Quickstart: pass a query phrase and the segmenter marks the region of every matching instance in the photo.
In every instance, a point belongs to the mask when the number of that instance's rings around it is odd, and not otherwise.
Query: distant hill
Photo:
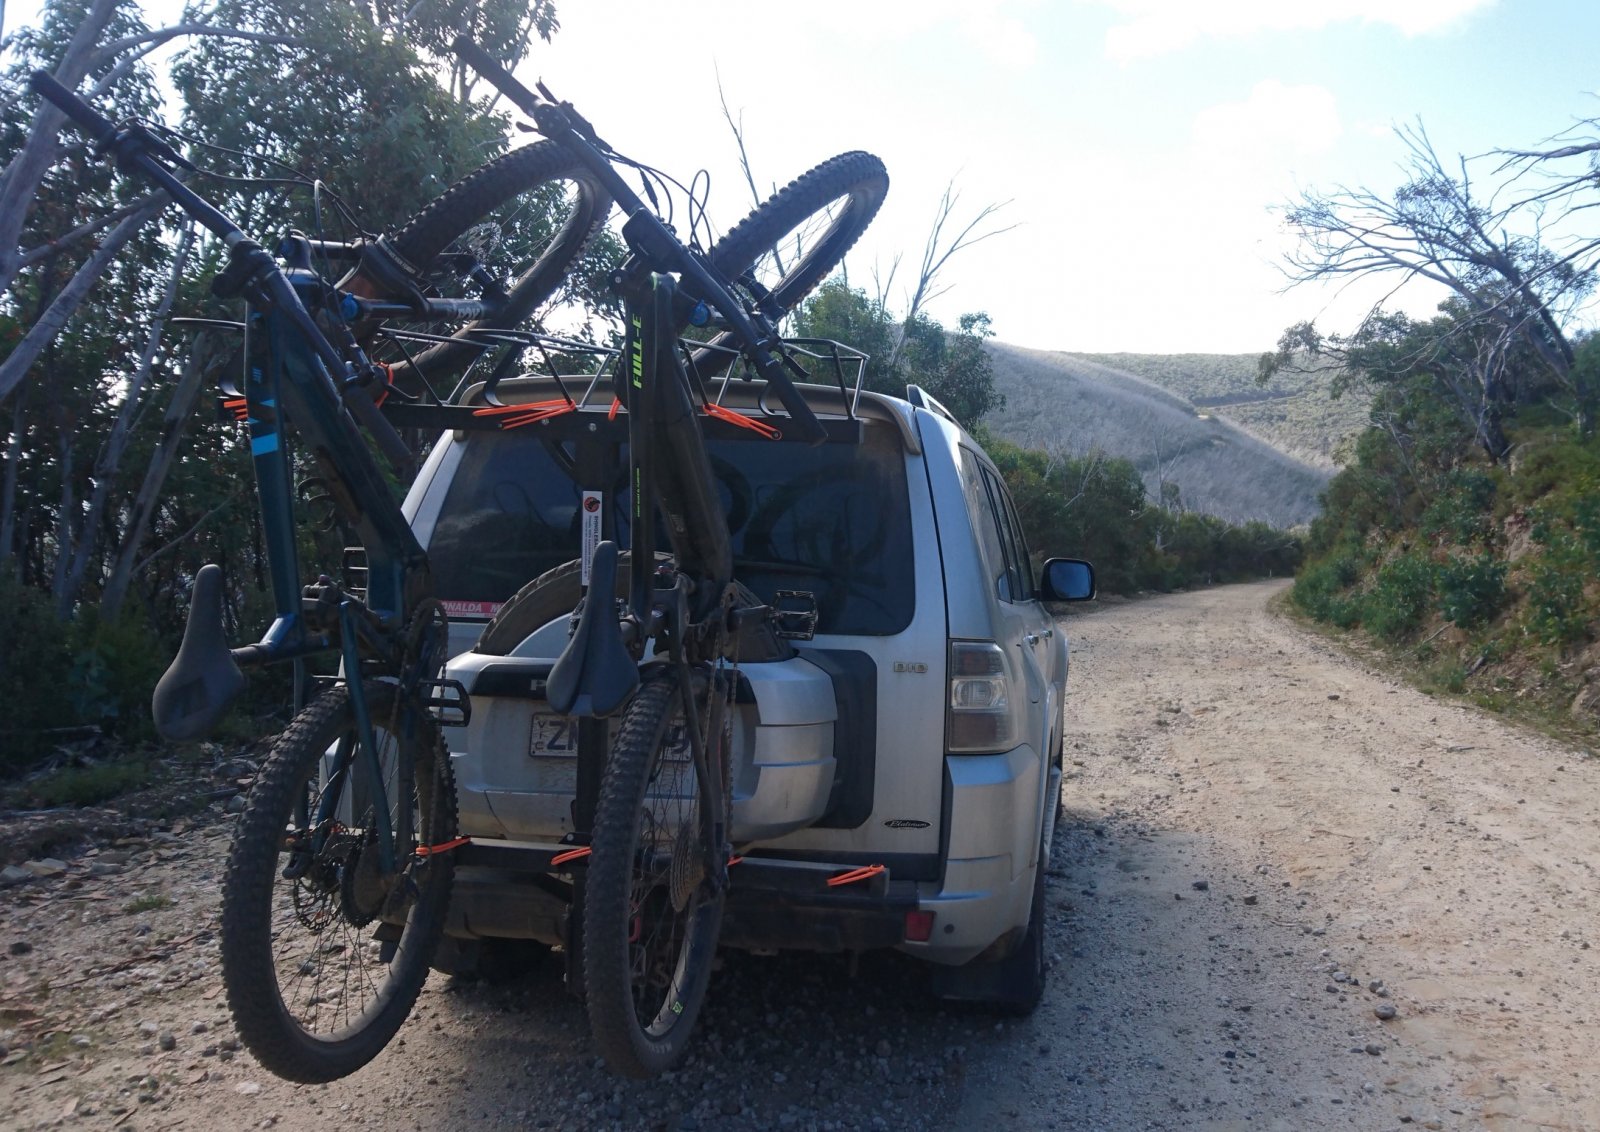
[[[1289,456],[1332,470],[1342,445],[1366,427],[1369,398],[1350,392],[1336,401],[1328,396],[1326,377],[1280,372],[1266,388],[1256,384],[1257,354],[1066,354],[1139,376],[1183,397],[1200,410],[1213,412],[1236,422]]]
[[[1180,485],[1184,506],[1237,522],[1259,519],[1283,528],[1307,522],[1318,513],[1317,497],[1334,470],[1332,452],[1365,421],[1365,407],[1347,399],[1332,403],[1305,378],[1296,386],[1286,379],[1266,391],[1255,385],[1254,355],[1091,355],[1029,349],[990,342],[997,386],[1008,398],[1004,408],[985,417],[985,424],[999,435],[1030,447],[1081,454],[1095,448],[1132,461],[1143,473],[1153,496],[1162,480]]]

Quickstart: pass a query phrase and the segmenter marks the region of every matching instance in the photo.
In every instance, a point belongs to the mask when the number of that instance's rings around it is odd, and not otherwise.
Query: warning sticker
[[[582,494],[581,561],[581,578],[583,586],[587,587],[590,583],[591,565],[594,552],[601,539],[602,521],[602,497],[600,492],[584,490]]]

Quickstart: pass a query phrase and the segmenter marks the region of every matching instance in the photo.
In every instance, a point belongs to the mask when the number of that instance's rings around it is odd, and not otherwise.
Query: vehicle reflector
[[[908,910],[905,917],[905,940],[912,942],[927,942],[931,937],[935,915],[933,911],[913,910]]]

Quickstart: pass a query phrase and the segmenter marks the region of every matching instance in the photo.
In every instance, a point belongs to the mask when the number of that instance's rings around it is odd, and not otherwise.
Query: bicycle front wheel
[[[222,970],[229,1004],[241,1040],[266,1069],[294,1082],[322,1083],[350,1074],[379,1054],[407,1016],[426,978],[447,914],[453,869],[450,854],[417,854],[417,848],[443,844],[456,836],[456,797],[447,755],[437,726],[414,701],[402,700],[394,684],[373,682],[364,685],[393,839],[393,869],[382,865],[375,796],[347,687],[330,690],[300,713],[275,742],[234,835],[224,881],[221,927]]]
[[[462,274],[464,265],[479,264],[504,285],[506,300],[496,313],[457,329],[430,323],[398,328],[453,334],[454,342],[423,347],[374,347],[374,355],[393,363],[398,375],[460,369],[484,352],[467,338],[476,330],[521,328],[558,293],[571,268],[604,222],[612,201],[596,177],[556,143],[544,141],[508,152],[459,181],[386,240],[387,248],[426,295],[454,298],[466,297],[478,287]],[[384,288],[358,271],[341,285],[364,295],[382,294]]]
[[[674,668],[649,676],[625,711],[605,769],[589,859],[584,921],[584,972],[588,1011],[596,1046],[612,1070],[628,1077],[645,1078],[669,1069],[683,1057],[706,993],[721,922],[723,899],[705,875],[699,816],[707,802],[684,738],[680,680]],[[708,739],[710,757],[726,761],[728,736],[722,728]]]
[[[785,313],[794,310],[843,260],[881,208],[890,181],[881,160],[867,152],[855,151],[836,156],[803,174],[759,206],[714,245],[709,256],[718,270],[733,281],[748,270]]]

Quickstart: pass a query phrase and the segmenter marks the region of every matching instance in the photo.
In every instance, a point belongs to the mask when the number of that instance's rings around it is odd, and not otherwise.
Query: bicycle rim
[[[827,160],[798,177],[759,206],[715,244],[709,256],[717,268],[732,280],[749,271],[783,311],[790,312],[838,266],[878,212],[890,184],[882,161],[870,154],[855,150]]]
[[[400,1026],[420,991],[448,909],[452,870],[449,855],[418,857],[416,846],[439,844],[455,836],[455,793],[437,728],[418,709],[400,710],[393,684],[366,684],[401,870],[386,876],[380,864],[371,794],[360,772],[330,777],[335,752],[358,741],[347,688],[331,690],[303,711],[278,738],[248,802],[229,853],[222,912],[222,965],[228,1000],[241,1039],[266,1069],[293,1081],[324,1082],[349,1074],[377,1056]],[[400,839],[400,799],[411,809],[413,836]],[[351,768],[359,768],[361,752],[352,748]]]
[[[432,383],[459,375],[467,366],[492,354],[467,340],[474,332],[495,329],[534,329],[542,312],[571,297],[571,287],[563,287],[573,263],[580,257],[609,212],[611,200],[594,176],[553,142],[541,142],[507,153],[464,178],[402,226],[386,243],[426,296],[449,298],[482,298],[480,289],[461,274],[462,264],[477,261],[505,286],[506,302],[495,315],[466,324],[390,321],[385,330],[453,335],[453,343],[430,345],[391,339],[381,332],[369,337],[372,356],[393,366],[397,380],[414,387],[419,376]],[[381,286],[357,272],[343,284],[361,294],[381,294]]]
[[[723,897],[713,893],[704,874],[698,818],[703,797],[681,735],[682,711],[677,674],[669,669],[648,679],[626,710],[604,774],[589,862],[584,923],[585,981],[589,1015],[596,1044],[612,1071],[631,1077],[648,1077],[670,1068],[683,1058],[707,989],[721,921]]]

